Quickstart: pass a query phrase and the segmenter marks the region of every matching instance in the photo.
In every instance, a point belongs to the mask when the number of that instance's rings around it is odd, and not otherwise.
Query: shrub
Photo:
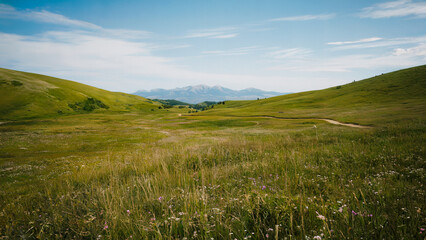
[[[19,86],[23,85],[23,83],[19,81],[15,80],[12,80],[11,83],[13,86]]]
[[[67,105],[75,111],[77,111],[82,112],[80,111],[90,112],[96,109],[105,108],[103,109],[107,109],[110,107],[106,105],[101,101],[97,99],[89,97],[85,100],[81,102],[77,102],[73,104],[71,104]]]

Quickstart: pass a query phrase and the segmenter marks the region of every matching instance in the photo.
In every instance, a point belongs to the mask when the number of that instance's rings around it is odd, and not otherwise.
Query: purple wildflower
[[[267,187],[263,185],[262,188],[262,190],[265,190],[266,188]]]
[[[352,209],[352,214],[355,216],[359,214],[357,213],[353,210]]]
[[[107,230],[108,228],[108,226],[106,221],[105,220],[104,228],[102,229]]]

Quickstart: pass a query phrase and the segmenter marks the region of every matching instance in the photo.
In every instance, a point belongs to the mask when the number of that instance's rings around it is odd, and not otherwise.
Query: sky
[[[211,86],[218,85],[233,89],[257,88],[270,91],[295,92],[326,88],[405,68],[426,64],[426,2],[414,0],[380,1],[364,0],[349,1],[335,0],[300,0],[296,1],[280,0],[153,0],[149,1],[141,0],[0,0],[0,67],[49,75],[79,82],[108,90],[131,93],[141,89],[172,88],[203,84]]]

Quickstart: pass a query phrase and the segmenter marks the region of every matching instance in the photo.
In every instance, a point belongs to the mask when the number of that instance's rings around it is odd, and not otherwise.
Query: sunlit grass
[[[161,116],[119,115],[94,114],[56,119],[0,125],[1,140],[0,236],[12,238],[65,239],[69,238],[106,239],[280,239],[345,239],[397,239],[406,238],[423,239],[425,223],[424,124],[419,120],[372,129],[352,129],[315,120],[288,120],[247,118],[191,117],[177,117],[175,112]]]

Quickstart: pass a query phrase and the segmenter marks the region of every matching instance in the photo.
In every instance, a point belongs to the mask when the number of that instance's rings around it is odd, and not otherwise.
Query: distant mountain
[[[189,103],[194,104],[206,101],[211,101],[240,100],[253,100],[259,98],[266,98],[286,94],[284,93],[277,92],[258,90],[260,89],[250,88],[242,90],[234,90],[227,88],[219,86],[214,86],[212,87],[204,85],[198,85],[194,86],[189,86],[181,88],[169,89],[155,89],[148,91],[140,90],[132,94],[141,96],[152,99],[172,99]]]

